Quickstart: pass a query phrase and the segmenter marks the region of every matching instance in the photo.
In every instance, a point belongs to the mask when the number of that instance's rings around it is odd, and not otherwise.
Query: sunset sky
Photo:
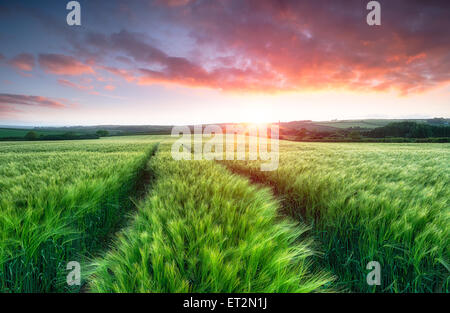
[[[450,117],[450,1],[392,0],[381,1],[381,26],[369,26],[366,22],[366,0],[301,1],[225,0],[85,1],[81,0],[81,26],[68,26],[66,22],[66,1],[20,1],[0,0],[0,125],[181,124],[248,121],[255,122],[368,118],[405,118]]]

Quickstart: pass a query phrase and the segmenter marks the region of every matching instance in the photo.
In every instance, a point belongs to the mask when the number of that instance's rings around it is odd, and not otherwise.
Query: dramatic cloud
[[[239,63],[235,66],[225,66],[225,58],[218,58],[218,67],[209,69],[184,57],[173,57],[146,42],[144,36],[123,30],[108,36],[91,33],[86,36],[86,42],[103,52],[110,51],[123,54],[119,58],[127,60],[127,64],[136,65],[131,69],[124,69],[108,66],[97,66],[100,68],[123,78],[129,82],[136,82],[141,85],[160,83],[168,84],[172,83],[194,87],[201,86],[227,90],[265,90],[283,87],[275,80],[278,78],[276,73],[266,68],[239,68]]]
[[[136,80],[136,77],[134,72],[130,70],[120,69],[114,67],[102,66],[100,68],[115,75],[119,76],[129,82],[132,82]]]
[[[19,70],[26,71],[32,71],[35,65],[35,60],[33,55],[26,53],[22,53],[11,59],[8,63],[15,68]]]
[[[105,88],[104,89],[109,91],[113,91],[117,88],[113,85],[107,85],[103,87]]]
[[[40,96],[22,95],[12,94],[0,93],[0,104],[5,105],[13,105],[36,106],[41,106],[57,108],[65,107],[66,106],[63,102],[45,97]]]
[[[17,108],[10,106],[11,105],[0,104],[0,118],[12,117],[19,113],[23,111],[17,109]]]
[[[72,75],[93,74],[94,72],[93,68],[89,65],[83,63],[79,61],[73,57],[59,54],[39,54],[39,63],[41,67],[47,72],[52,74],[63,75]]]
[[[230,91],[269,92],[338,89],[358,91],[381,91],[396,90],[404,94],[424,91],[448,83],[450,79],[450,36],[449,1],[398,0],[394,1],[380,0],[382,11],[381,26],[370,26],[366,24],[367,1],[353,0],[247,0],[211,1],[189,0],[173,0],[135,1],[131,0],[118,6],[116,0],[107,5],[92,4],[98,18],[114,14],[118,23],[114,28],[123,30],[110,33],[107,27],[89,28],[97,31],[72,32],[65,28],[57,28],[71,46],[64,51],[74,56],[58,54],[40,54],[38,60],[42,69],[48,73],[60,75],[74,75],[93,74],[99,80],[107,80],[94,71],[106,71],[135,84],[175,84],[192,87],[205,87]],[[58,81],[62,85],[80,89],[79,85],[66,81]],[[17,67],[28,68],[29,63],[17,61]]]
[[[167,4],[169,6],[174,7],[179,6],[183,6],[189,3],[192,0],[160,0],[159,2],[162,4]]]
[[[75,83],[68,80],[63,79],[59,79],[58,82],[61,85],[67,87],[73,88],[79,90],[92,90],[93,88],[93,86],[87,86]]]
[[[198,46],[197,66],[184,61],[173,64],[167,59],[165,71],[145,71],[146,77],[141,81],[167,80],[207,86],[228,88],[290,90],[336,88],[383,90],[394,88],[403,92],[418,91],[450,81],[450,38],[447,33],[450,28],[449,10],[450,3],[435,1],[382,1],[382,25],[373,27],[366,25],[366,10],[364,1],[250,1],[209,2],[193,1],[177,8],[170,6],[167,10],[167,15],[172,21],[189,29]]]
[[[1,118],[12,115],[15,113],[22,112],[22,108],[29,107],[46,107],[55,109],[59,109],[67,107],[69,105],[67,100],[53,99],[41,96],[22,95],[14,94],[0,93],[0,116]]]
[[[257,90],[264,91],[342,88],[354,90],[384,90],[395,89],[405,93],[425,90],[450,81],[450,38],[446,32],[450,27],[448,16],[450,4],[437,1],[382,1],[382,26],[367,26],[365,2],[357,1],[249,1],[173,1],[165,2],[157,1],[152,9],[159,10],[166,20],[188,31],[197,48],[195,52],[184,57],[171,55],[136,34],[124,31],[108,36],[93,33],[89,38],[89,42],[97,46],[123,53],[125,58],[134,60],[139,70],[129,77],[137,77],[138,84],[173,83],[191,86],[201,86],[231,90]]]

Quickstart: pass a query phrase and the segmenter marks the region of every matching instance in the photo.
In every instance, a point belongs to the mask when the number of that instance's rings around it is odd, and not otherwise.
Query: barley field
[[[130,226],[119,237],[112,250],[104,257],[94,262],[95,269],[90,281],[91,290],[97,292],[299,292],[326,291],[332,276],[322,271],[312,271],[310,264],[312,253],[310,239],[300,237],[309,228],[289,220],[276,221],[278,204],[267,189],[259,189],[241,177],[232,174],[223,167],[208,161],[174,161],[170,153],[170,145],[163,145],[158,155],[149,161],[150,170],[155,173],[156,184],[147,198],[138,205],[138,211]]]
[[[277,171],[261,172],[259,161],[175,161],[169,153],[173,139],[169,136],[129,136],[65,142],[0,142],[0,292],[449,292],[450,144],[298,143],[280,140],[280,163]],[[66,264],[71,261],[81,262],[82,270],[82,286],[66,286]],[[381,264],[381,286],[368,286],[366,264],[375,260]]]
[[[324,255],[317,259],[317,263],[330,271],[337,278],[333,286],[339,289],[361,292],[448,292],[449,286],[450,218],[450,144],[375,144],[353,143],[297,143],[280,141],[280,163],[277,171],[261,172],[257,161],[230,161],[224,162],[231,170],[251,178],[253,182],[269,186],[282,202],[282,213],[313,227],[312,234]],[[381,286],[369,286],[364,278],[368,272],[366,266],[372,260],[381,264]]]
[[[104,246],[105,241],[131,207],[129,195],[138,178],[138,174],[157,145],[149,139],[122,138],[118,140],[110,139],[98,141],[0,143],[0,290],[4,292],[43,292],[68,291],[65,279],[66,264],[71,261],[83,261]]]

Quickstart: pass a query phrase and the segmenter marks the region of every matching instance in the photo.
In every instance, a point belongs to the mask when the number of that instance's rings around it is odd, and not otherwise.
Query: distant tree
[[[106,130],[98,130],[96,133],[97,135],[101,137],[105,137],[109,135],[109,132]]]
[[[397,122],[391,123],[385,126],[373,129],[368,134],[369,137],[378,138],[394,137],[413,138],[419,138],[442,137],[450,137],[450,126],[434,126],[423,123],[410,122],[408,121],[406,122]]]
[[[38,138],[38,134],[34,131],[29,131],[24,137],[25,139],[30,140],[36,140]]]
[[[69,132],[67,132],[62,135],[63,136],[67,138],[71,138],[76,136],[76,133],[71,131]]]
[[[306,136],[308,132],[305,128],[301,128],[298,132],[297,130],[297,135],[299,138],[303,138],[306,137]]]
[[[429,119],[426,121],[430,124],[439,125],[446,125],[447,123],[446,119],[444,118],[434,118],[433,119]]]
[[[359,132],[355,130],[351,131],[349,134],[350,138],[356,140],[361,139],[362,136],[361,136],[360,132]]]

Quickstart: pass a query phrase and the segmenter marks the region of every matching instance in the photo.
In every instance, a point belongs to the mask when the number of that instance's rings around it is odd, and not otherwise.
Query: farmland
[[[280,163],[277,171],[261,173],[259,161],[175,161],[170,154],[172,139],[167,136],[131,136],[88,141],[56,142],[9,142],[0,144],[0,291],[7,292],[64,291],[77,292],[206,292],[424,292],[449,291],[448,258],[449,254],[450,144],[299,143],[280,141]],[[65,283],[66,263],[73,260],[83,262],[83,287],[68,287]],[[377,260],[381,265],[381,286],[369,286],[366,282],[366,263]]]
[[[138,206],[138,211],[130,227],[119,236],[114,248],[102,259],[96,261],[91,286],[94,292],[299,292],[326,291],[325,285],[331,281],[331,275],[321,272],[312,273],[310,261],[313,252],[308,238],[296,241],[309,228],[289,221],[276,221],[278,204],[267,190],[259,190],[244,179],[230,173],[224,168],[208,161],[176,161],[172,159],[169,145],[164,145],[157,156],[148,164],[156,177],[156,184],[147,199]]]
[[[0,239],[0,289],[5,292],[44,292],[65,290],[65,265],[72,260],[80,260],[93,254],[98,250],[123,217],[126,209],[130,209],[129,196],[141,168],[157,145],[150,140],[129,138],[118,140],[108,140],[84,142],[34,143],[4,143],[0,145]]]
[[[316,260],[338,278],[334,286],[354,291],[419,292],[449,291],[449,270],[448,263],[450,243],[449,223],[450,213],[450,145],[422,144],[335,144],[282,142],[280,146],[280,166],[276,172],[260,172],[258,162],[228,161],[227,166],[235,172],[248,176],[255,182],[271,187],[282,201],[283,213],[312,226],[314,239],[320,244],[320,250],[325,254]],[[381,264],[382,284],[380,289],[365,283],[366,263],[376,261]]]

